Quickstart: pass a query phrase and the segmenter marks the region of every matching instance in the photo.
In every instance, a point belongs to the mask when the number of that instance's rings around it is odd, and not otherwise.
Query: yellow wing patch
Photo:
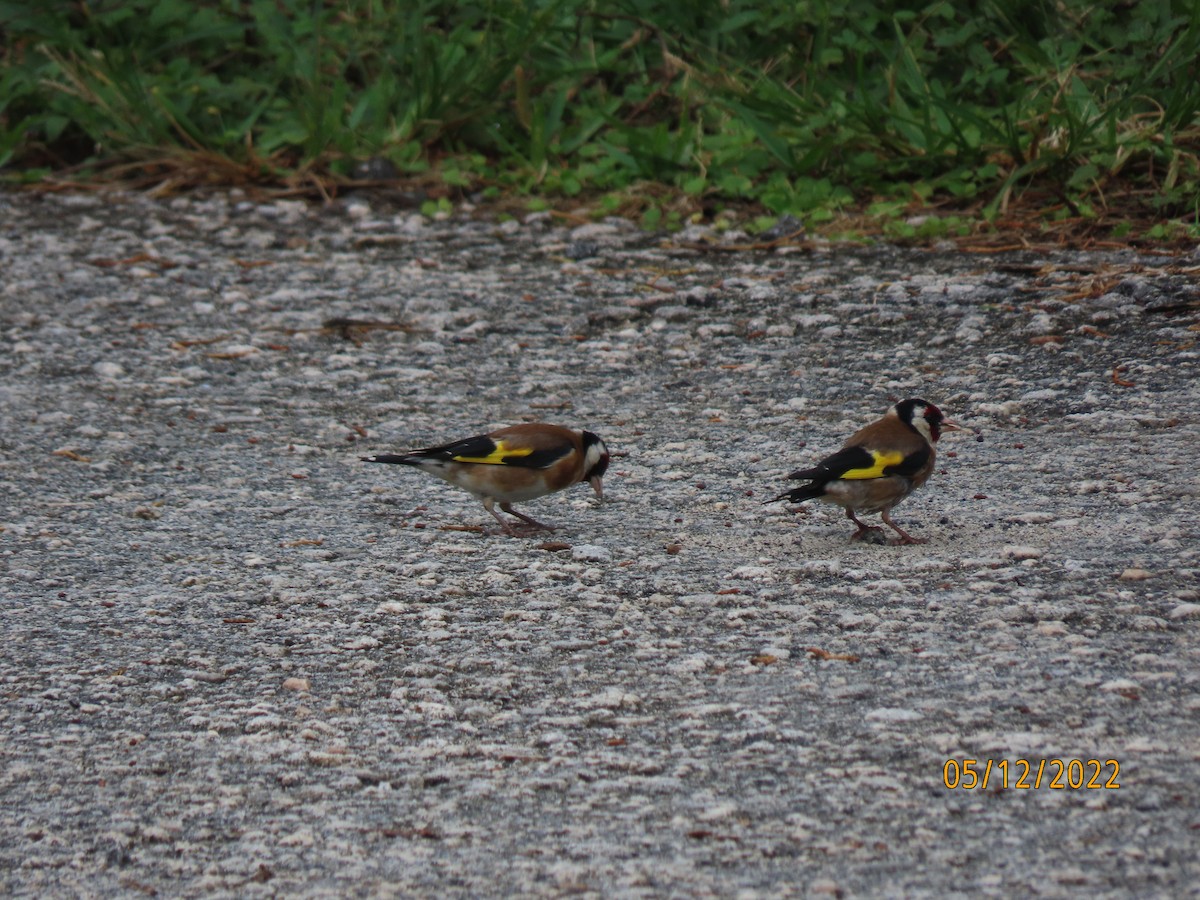
[[[848,470],[839,477],[843,479],[856,480],[880,478],[884,476],[884,469],[901,463],[904,459],[904,455],[899,452],[889,452],[869,451],[874,463],[869,467],[861,467]]]
[[[509,446],[505,441],[497,441],[493,451],[485,456],[452,456],[453,461],[467,463],[498,465],[503,465],[506,458],[517,457],[525,457],[531,455],[534,451],[532,447]]]

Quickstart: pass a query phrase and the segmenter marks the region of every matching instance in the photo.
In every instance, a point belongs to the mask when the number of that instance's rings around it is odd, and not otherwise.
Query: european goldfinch
[[[603,441],[595,434],[542,423],[517,425],[436,447],[411,451],[403,454],[386,454],[363,457],[363,461],[414,466],[476,496],[507,534],[517,535],[514,525],[496,513],[495,505],[535,529],[554,530],[513,508],[511,503],[532,500],[564,489],[586,480],[603,501],[602,478],[609,464],[610,455]]]
[[[926,482],[933,470],[936,456],[935,445],[944,431],[959,430],[960,426],[948,421],[936,406],[922,399],[910,398],[897,403],[883,417],[855,433],[841,449],[812,467],[791,473],[788,478],[810,482],[779,495],[769,503],[785,499],[795,503],[816,499],[837,504],[846,510],[846,515],[859,527],[851,539],[860,540],[882,529],[864,524],[854,513],[880,513],[883,522],[899,535],[898,544],[924,543],[926,539],[912,537],[890,519],[890,510]]]

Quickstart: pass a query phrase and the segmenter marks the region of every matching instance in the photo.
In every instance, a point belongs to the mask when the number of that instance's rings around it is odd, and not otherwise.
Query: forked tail
[[[825,485],[822,483],[810,483],[787,491],[765,502],[770,503],[777,502],[786,499],[792,503],[799,503],[807,500],[819,498],[823,495]]]
[[[384,454],[377,455],[361,458],[362,461],[377,463],[399,464],[412,465],[419,465],[421,461],[420,457],[412,455]]]

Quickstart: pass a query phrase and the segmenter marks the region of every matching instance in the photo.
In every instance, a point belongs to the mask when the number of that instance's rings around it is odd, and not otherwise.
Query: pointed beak
[[[603,500],[602,478],[599,476],[593,476],[592,478],[588,479],[589,483],[595,492],[597,497],[601,502]]]
[[[961,431],[974,436],[978,440],[983,440],[980,436],[980,432],[976,429],[970,426],[963,425],[947,420],[943,420],[940,427],[943,432],[954,431]]]

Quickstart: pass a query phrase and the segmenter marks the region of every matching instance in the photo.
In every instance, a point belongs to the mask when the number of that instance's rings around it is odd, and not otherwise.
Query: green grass
[[[1193,0],[964,0],[960,2],[833,0],[628,0],[624,2],[373,0],[46,0],[0,0],[0,170],[7,181],[120,178],[166,190],[210,183],[309,186],[335,191],[362,159],[384,158],[436,197],[481,192],[484,197],[635,213],[651,227],[676,226],[689,218],[713,218],[728,206],[796,216],[812,226],[852,213],[894,235],[958,232],[1019,214],[1128,228],[1131,221],[1196,228],[1200,188],[1200,5]],[[955,217],[940,225],[905,225],[917,209]]]

